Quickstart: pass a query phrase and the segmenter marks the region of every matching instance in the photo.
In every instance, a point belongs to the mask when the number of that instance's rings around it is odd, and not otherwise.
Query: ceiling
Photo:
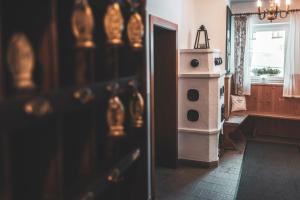
[[[258,0],[231,0],[232,3],[236,3],[247,2],[255,2]]]

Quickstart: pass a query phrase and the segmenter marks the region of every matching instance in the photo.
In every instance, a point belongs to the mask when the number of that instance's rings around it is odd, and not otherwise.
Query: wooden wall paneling
[[[300,115],[300,99],[294,98],[287,98],[283,97],[283,89],[282,85],[276,84],[253,84],[251,91],[251,96],[247,96],[247,106],[249,111],[253,111],[259,113],[266,113],[284,115]],[[297,132],[299,129],[299,122],[297,121],[272,118],[256,117],[251,117],[254,123],[254,125],[257,131],[257,135],[264,135],[281,137],[290,138],[299,138],[300,136]]]
[[[146,127],[147,119],[147,111],[144,114],[144,126],[141,128],[133,128],[131,124],[129,113],[128,113],[127,119],[129,119],[127,122],[128,138],[126,143],[125,141],[124,147],[127,146],[125,151],[130,152],[134,148],[139,147],[141,150],[141,156],[139,160],[136,164],[128,173],[129,181],[132,183],[128,185],[128,182],[124,182],[123,190],[123,194],[128,196],[128,200],[131,199],[148,199],[148,176],[146,176],[150,167],[148,165],[147,155],[148,151],[147,146],[147,125]],[[120,77],[128,76],[137,75],[138,85],[140,91],[143,96],[145,101],[145,105],[147,105],[147,101],[146,96],[147,96],[146,87],[147,82],[146,77],[147,77],[146,70],[146,51],[145,36],[146,32],[144,33],[143,44],[143,48],[139,49],[134,49],[129,45],[129,41],[127,35],[127,29],[124,29],[124,34],[125,48],[122,48],[122,54],[119,72],[120,72]],[[144,28],[146,25],[146,13],[145,9],[146,5],[146,0],[141,0],[140,5],[138,11],[141,15],[143,20]],[[126,28],[129,18],[132,13],[129,4],[126,4],[125,9]],[[127,95],[123,97],[127,108],[126,109],[128,112],[129,108],[129,101],[132,95],[132,89]],[[127,61],[125,65],[126,60],[123,58],[127,58]]]
[[[274,112],[275,111],[276,103],[277,101],[278,103],[278,98],[276,96],[276,92],[277,88],[276,86],[272,86],[271,88],[270,86],[271,96],[271,97],[269,101],[268,102],[270,105],[271,112]]]
[[[258,93],[256,94],[258,94],[256,102],[257,104],[257,111],[259,111],[263,110],[264,102],[262,99],[262,93],[263,91],[261,87],[258,87]]]
[[[299,113],[298,111],[300,110],[298,110],[300,102],[300,99],[296,98],[285,98],[285,101],[288,106],[288,110],[289,108],[288,112],[293,115],[297,115]]]
[[[149,197],[148,184],[152,183],[148,178],[148,173],[151,168],[150,163],[148,163],[148,148],[148,134],[150,134],[148,131],[148,125],[149,117],[148,112],[150,112],[147,107],[148,103],[147,92],[147,82],[148,78],[147,76],[146,53],[147,49],[146,48],[146,44],[145,40],[147,32],[146,31],[146,6],[147,0],[141,0],[140,12],[142,15],[145,29],[143,41],[144,48],[140,51],[138,55],[135,56],[137,60],[136,71],[138,75],[139,87],[141,93],[144,99],[145,106],[144,119],[144,126],[137,131],[136,134],[139,135],[137,142],[140,144],[141,152],[142,152],[140,160],[137,167],[134,183],[131,188],[132,192],[132,196],[135,195],[139,199],[148,199]],[[136,188],[140,187],[137,193]]]
[[[274,93],[275,97],[275,99],[274,106],[275,104],[274,112],[277,113],[281,113],[283,109],[284,110],[285,110],[284,107],[285,103],[284,102],[285,100],[282,95],[283,95],[282,87],[278,86],[274,92],[275,94]]]
[[[95,59],[101,56],[101,61],[106,58],[100,54],[95,54],[95,49],[93,48],[86,49],[76,47],[76,41],[72,31],[71,24],[71,18],[73,13],[74,5],[75,1],[69,0],[64,1],[58,1],[56,6],[57,14],[56,18],[57,24],[58,55],[59,71],[59,81],[58,81],[61,85],[61,87],[80,85],[81,86],[90,84],[94,83],[95,77],[99,71],[95,71],[96,68],[102,68],[102,65],[95,64]],[[95,30],[94,37],[96,48],[105,49],[99,45],[98,36],[97,37],[98,32],[97,30],[98,24],[103,22],[95,17]],[[96,17],[97,15],[97,11],[93,10]],[[91,2],[92,9],[94,8],[94,4]],[[54,29],[57,26],[53,25]]]
[[[288,98],[284,98],[283,104],[279,112],[281,113],[285,113],[292,114],[293,112],[294,107],[293,104],[293,99]]]
[[[110,169],[112,165],[105,155],[107,151],[107,139],[106,112],[108,95],[101,91],[93,105],[76,105],[67,101],[67,97],[53,96],[63,111],[54,110],[55,114],[45,118],[25,120],[19,123],[15,118],[11,123],[16,123],[18,128],[25,125],[24,129],[14,128],[18,130],[11,133],[12,147],[12,191],[13,197],[4,200],[21,199],[62,199],[67,196],[67,190],[71,188],[73,184],[89,177],[93,172],[104,173],[103,168]],[[14,0],[4,0],[4,7],[4,34],[0,40],[5,41],[3,45],[6,51],[10,36],[17,31],[25,32],[32,43],[36,54],[36,68],[34,74],[35,81],[42,92],[51,93],[58,89],[63,89],[58,93],[68,93],[68,89],[64,89],[66,85],[71,87],[85,85],[77,83],[75,76],[77,58],[74,39],[71,30],[70,22],[74,1],[70,0],[63,1],[51,0],[44,1],[32,0],[25,2]],[[135,51],[129,47],[125,30],[124,35],[125,44],[116,51],[107,44],[103,28],[103,16],[110,1],[102,1],[90,0],[91,5],[94,12],[96,26],[94,35],[96,43],[95,59],[91,58],[89,65],[93,68],[95,77],[88,76],[86,84],[91,88],[95,87],[100,82],[116,78],[113,68],[113,63],[116,57],[115,52],[119,58],[118,69],[121,77],[135,75],[142,94],[146,98],[146,72],[145,47],[139,51]],[[141,158],[135,166],[127,172],[119,188],[112,188],[104,199],[110,199],[115,193],[125,199],[147,199],[147,135],[146,116],[144,127],[138,130],[131,128],[128,112],[128,104],[131,94],[127,87],[121,96],[126,109],[126,130],[129,136],[115,146],[121,153],[115,158],[117,162],[127,152],[137,147],[141,148]],[[10,73],[5,62],[5,76],[7,84],[6,90],[9,94],[13,94],[13,84]],[[127,4],[122,0],[122,7],[127,22],[131,13]],[[145,1],[142,0],[140,10],[145,23]],[[9,188],[9,183],[4,185]],[[4,54],[0,48],[0,54]]]
[[[296,115],[300,115],[300,99],[295,99],[295,109],[294,110]]]
[[[83,86],[94,83],[95,81],[95,74],[94,70],[95,66],[95,53],[95,49],[93,48],[89,49],[74,49],[75,53],[74,74],[75,75],[74,84],[75,84],[79,86]]]
[[[109,5],[110,1],[105,1],[91,0],[91,4],[93,11],[95,22],[95,26],[94,37],[97,47],[96,45],[95,56],[95,69],[94,67],[95,75],[95,81],[97,82],[105,80],[109,80],[114,78],[114,73],[113,68],[116,64],[116,60],[114,58],[116,54],[118,58],[118,62],[120,62],[119,60],[120,53],[119,55],[120,48],[115,49],[108,44],[107,39],[104,28],[103,20],[106,12],[107,6]],[[125,64],[126,66],[126,63],[122,63]]]
[[[232,75],[230,74],[231,75],[227,75],[225,76],[224,87],[225,90],[224,95],[225,111],[225,118],[228,119],[230,115],[231,111],[231,89]]]
[[[12,182],[11,159],[11,141],[7,134],[5,132],[1,132],[0,139],[1,150],[0,161],[0,199],[7,200],[11,200],[12,198]]]
[[[273,97],[272,88],[271,86],[267,86],[265,87],[261,87],[259,90],[259,94],[260,96],[258,100],[259,106],[259,112],[272,112],[272,101]]]
[[[131,15],[133,14],[129,4],[125,2],[123,8],[122,12],[125,20],[124,35],[123,37],[125,44],[121,49],[120,66],[119,73],[120,71],[120,77],[132,76],[133,75],[137,73],[139,68],[145,68],[145,42],[143,37],[143,39],[144,47],[140,49],[135,49],[130,46],[130,43],[128,39],[127,32],[127,24]],[[141,15],[143,19],[144,26],[144,28],[146,24],[145,21],[145,0],[141,0],[140,3],[140,7],[139,5],[138,11]],[[146,34],[145,31],[144,34]]]
[[[48,199],[53,200],[60,199],[61,190],[60,186],[59,171],[60,171],[59,166],[57,131],[56,121],[54,116],[49,116],[35,123],[29,124],[21,130],[17,130],[11,133],[11,138],[12,144],[11,148],[12,156],[12,172],[13,178],[12,187],[13,195],[12,199],[34,199],[38,200],[43,199]]]
[[[50,7],[50,18],[49,23],[44,32],[41,39],[41,44],[38,52],[39,52],[42,61],[43,61],[44,65],[43,76],[42,74],[43,79],[42,81],[43,87],[43,91],[47,93],[52,92],[58,89],[59,84],[58,63],[58,50],[57,25],[57,21],[56,12],[57,14],[56,0],[51,0]]]
[[[110,1],[97,1],[90,1],[94,12],[96,24],[95,29],[95,40],[97,44],[96,53],[96,68],[95,66],[96,81],[106,80],[114,78],[116,76],[112,69],[116,67],[118,72],[119,77],[124,77],[131,76],[137,73],[137,68],[145,68],[145,47],[140,50],[135,50],[130,47],[129,42],[127,36],[127,23],[131,14],[131,10],[129,5],[126,1],[122,1],[122,13],[125,21],[123,33],[123,37],[124,44],[118,47],[114,47],[108,44],[103,25],[103,18]],[[145,6],[146,0],[140,1],[139,12],[143,16],[144,25],[145,27]]]
[[[247,106],[249,111],[252,111],[260,113],[270,113],[286,115],[295,115],[300,114],[300,99],[294,98],[284,98],[283,95],[283,90],[282,85],[265,85],[259,84],[261,85],[254,84],[256,85],[252,85],[251,94],[251,95],[246,97],[247,99]]]
[[[131,13],[131,9],[129,4],[128,3],[124,3],[122,7],[122,12],[125,22],[123,37],[124,45],[120,48],[118,58],[119,58],[118,63],[118,68],[119,76],[122,77],[131,76],[136,73],[136,64],[138,53],[137,51],[133,51],[133,50],[130,46],[129,41],[127,35],[127,24],[129,20]]]
[[[4,88],[5,88],[4,83],[5,83],[4,78],[4,71],[3,66],[4,68],[3,58],[4,52],[2,44],[3,37],[2,39],[2,33],[4,29],[2,27],[3,23],[2,18],[3,12],[2,8],[3,10],[3,4],[1,0],[0,2],[0,100],[1,102],[4,98],[4,93],[5,95]]]
[[[56,130],[57,138],[57,169],[58,167],[57,176],[58,197],[58,200],[63,200],[64,194],[64,184],[63,186],[64,180],[64,152],[63,135],[62,128],[63,118],[62,113],[58,113],[57,116],[56,124],[57,132]]]
[[[69,190],[73,188],[74,184],[78,183],[79,180],[83,180],[89,176],[92,172],[93,166],[93,162],[95,158],[92,158],[93,153],[92,152],[92,144],[91,146],[93,136],[91,109],[84,110],[75,112],[65,113],[62,120],[63,120],[62,128],[64,153],[63,157],[64,163],[63,165],[64,169],[64,187],[67,193],[65,194],[69,195]]]
[[[4,162],[5,164],[4,155],[5,157],[4,152],[4,148],[3,144],[5,144],[1,141],[3,141],[1,132],[0,135],[0,149],[1,147],[0,156],[0,199],[4,199],[4,193],[5,189],[4,188],[6,184],[5,185],[5,181],[4,174],[5,174],[4,169]]]
[[[57,12],[57,27],[58,33],[57,38],[59,53],[58,51],[59,75],[59,83],[62,87],[69,86],[73,86],[75,81],[75,63],[76,59],[75,54],[76,53],[75,48],[75,39],[72,33],[71,26],[71,19],[72,13],[74,6],[74,1],[70,0],[58,1],[56,6]]]
[[[13,0],[11,1],[3,1],[3,29],[5,30],[3,33],[3,49],[6,53],[8,47],[8,43],[11,37],[15,33],[25,33],[32,45],[34,50],[36,60],[33,75],[34,81],[36,84],[38,90],[50,91],[56,75],[53,74],[53,69],[57,67],[55,61],[56,59],[55,36],[53,37],[55,33],[52,16],[52,11],[51,11],[53,0],[47,0],[42,2],[37,0],[23,1]],[[8,93],[12,94],[14,91],[13,81],[5,59],[5,72],[7,88]],[[44,76],[50,77],[48,79]]]
[[[257,102],[258,94],[258,87],[256,87],[253,85],[252,84],[251,91],[251,96],[246,96],[247,108],[247,110],[252,111],[257,110],[257,106],[258,106]]]

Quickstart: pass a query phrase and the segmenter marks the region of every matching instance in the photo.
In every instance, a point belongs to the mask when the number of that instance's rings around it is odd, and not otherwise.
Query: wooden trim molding
[[[154,101],[155,97],[154,95],[155,93],[155,87],[154,83],[155,79],[154,74],[155,71],[154,66],[154,30],[156,26],[165,29],[176,31],[176,55],[177,53],[176,60],[176,74],[178,74],[178,52],[179,54],[178,47],[178,25],[166,20],[156,16],[150,15],[149,16],[149,32],[150,56],[150,62],[149,77],[148,77],[150,81],[150,98],[149,96],[150,104],[150,111],[148,114],[148,116],[150,120],[150,133],[151,139],[150,144],[151,144],[150,148],[151,154],[151,161],[150,165],[151,169],[151,193],[153,198],[155,195],[155,148],[153,148],[155,143],[155,113],[154,115],[155,105]],[[178,88],[178,81],[177,83],[176,81],[176,88]],[[176,104],[178,104],[177,99],[176,100]],[[178,124],[178,120],[177,122],[173,122],[177,124]],[[176,109],[176,114],[177,112],[177,107]],[[178,119],[178,117],[175,118]]]
[[[230,74],[225,76],[224,84],[225,88],[224,95],[225,111],[225,119],[229,119],[229,118],[231,111],[231,94],[232,86],[231,88],[232,80],[231,82],[232,78],[232,74]]]
[[[2,39],[2,23],[3,25],[2,19],[2,15],[0,14],[0,100],[1,102],[4,98],[4,87],[5,89],[4,81],[5,83],[4,78],[4,74],[3,76],[4,71],[3,60],[2,56],[3,52]],[[2,11],[3,7],[2,5],[2,1],[0,1],[0,13],[3,13]]]

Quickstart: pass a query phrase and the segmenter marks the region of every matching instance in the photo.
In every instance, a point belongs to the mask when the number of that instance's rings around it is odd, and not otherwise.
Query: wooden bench
[[[223,148],[225,149],[238,150],[237,145],[231,138],[230,135],[236,132],[240,132],[242,136],[242,129],[241,131],[240,127],[247,118],[248,117],[248,113],[244,112],[242,113],[233,113],[224,123],[224,131],[223,129],[224,137]]]
[[[300,115],[282,114],[273,113],[248,111],[243,111],[245,112],[237,112],[231,113],[231,114],[224,124],[224,148],[226,149],[230,149],[237,150],[237,144],[231,139],[230,135],[236,132],[240,132],[242,134],[243,134],[241,129],[240,128],[243,123],[248,117],[261,118],[267,118],[285,120],[300,121]],[[253,136],[255,136],[257,131],[255,126],[254,128],[253,132]]]
[[[272,113],[262,112],[254,112],[250,111],[246,113],[250,116],[257,117],[274,118],[278,119],[293,120],[299,121],[300,119],[300,115],[283,114]]]

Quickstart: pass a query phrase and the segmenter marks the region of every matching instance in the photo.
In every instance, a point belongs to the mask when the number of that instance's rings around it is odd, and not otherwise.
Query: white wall
[[[147,10],[148,14],[154,15],[170,21],[179,25],[179,49],[193,48],[195,38],[197,30],[202,24],[206,26],[208,30],[211,41],[211,47],[221,49],[224,55],[226,40],[226,7],[228,3],[228,0],[161,0],[148,0],[147,3]]]
[[[195,2],[198,0],[183,0],[182,7],[181,6],[180,32],[180,39],[179,43],[180,49],[188,49],[193,48],[193,44],[195,39],[195,36],[197,29],[196,25],[195,25],[197,18],[195,7]]]
[[[195,17],[194,0],[148,0],[147,2],[147,6],[146,8],[149,15],[154,15],[172,22],[176,24],[178,24],[179,32],[178,31],[179,37],[179,49],[186,48],[191,48],[191,44],[193,39],[195,38],[191,38],[191,34],[193,30],[191,30],[195,27],[193,26]]]
[[[220,49],[222,52],[221,56],[225,59],[226,41],[226,8],[229,3],[227,0],[195,0],[195,4],[194,11],[196,15],[195,19],[194,30],[195,30],[201,26],[202,24],[206,26],[210,40],[210,44],[211,48],[213,48]],[[194,31],[193,34],[193,38],[195,37],[196,31]]]
[[[181,8],[182,0],[148,0],[146,8],[148,13],[162,18],[170,21],[177,24],[180,20],[181,14]]]

